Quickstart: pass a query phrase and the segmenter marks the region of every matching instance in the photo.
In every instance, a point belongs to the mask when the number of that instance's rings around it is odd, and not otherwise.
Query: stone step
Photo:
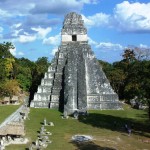
[[[50,108],[53,108],[58,109],[59,107],[59,102],[50,102]]]
[[[34,100],[35,102],[35,107],[43,107],[58,108],[61,104],[61,100],[60,96],[64,98],[66,103],[63,104],[65,109],[68,108],[68,114],[75,110],[74,109],[80,108],[88,106],[88,108],[93,109],[117,109],[120,105],[117,94],[114,92],[107,78],[95,56],[93,51],[92,51],[91,47],[88,43],[87,36],[87,30],[83,23],[82,16],[75,13],[69,13],[65,18],[61,34],[62,38],[62,42],[57,51],[54,58],[51,62],[51,66],[48,67],[48,71],[45,74],[44,79],[42,79],[41,86],[38,87],[38,93],[35,94],[33,102],[32,102],[34,107]]]
[[[53,84],[53,79],[42,79],[41,84],[43,86],[52,86]]]
[[[44,79],[53,79],[54,77],[54,72],[46,72],[44,76]]]
[[[56,70],[56,68],[51,66],[49,68],[48,66],[48,71],[49,73],[57,71]]]
[[[88,104],[87,108],[91,110],[94,109],[98,109],[105,110],[112,109],[110,110],[114,109],[118,109],[116,110],[122,109],[122,104],[117,101],[118,102],[109,102],[111,101],[107,102],[95,103],[88,103]]]
[[[97,103],[98,101],[98,103],[102,101],[113,102],[111,101],[115,102],[113,101],[118,100],[118,98],[117,94],[108,94],[100,95],[96,95],[92,94],[94,95],[88,95],[87,97],[87,101],[90,103]]]
[[[51,102],[59,102],[59,95],[56,95],[52,94],[51,97]]]
[[[42,86],[38,86],[38,90],[37,93],[51,93],[52,87],[53,86],[44,86],[40,85]]]
[[[44,101],[49,101],[50,99],[50,94],[52,93],[36,93],[34,96],[34,100],[37,101],[46,100]]]
[[[40,108],[49,108],[50,106],[50,101],[46,101],[44,100],[38,101],[34,100],[34,103],[31,102],[31,107]]]

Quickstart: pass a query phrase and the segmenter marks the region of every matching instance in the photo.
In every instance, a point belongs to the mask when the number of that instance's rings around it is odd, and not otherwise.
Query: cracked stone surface
[[[95,57],[90,45],[88,44],[87,35],[87,30],[84,25],[81,15],[73,12],[68,14],[67,14],[64,20],[62,31],[61,30],[62,41],[52,61],[51,66],[49,66],[48,70],[45,74],[44,78],[41,81],[41,85],[38,86],[37,94],[35,92],[34,98],[31,102],[30,107],[41,108],[54,108],[64,110],[65,114],[69,115],[73,113],[77,110],[82,111],[80,110],[97,109],[122,109],[122,105],[118,100],[118,96],[111,87],[110,83],[107,78],[100,65]]]

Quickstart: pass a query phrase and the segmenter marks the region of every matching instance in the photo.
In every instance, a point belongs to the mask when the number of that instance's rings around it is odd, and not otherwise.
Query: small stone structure
[[[28,118],[29,108],[24,105],[21,106],[13,113],[7,118],[5,120],[1,125],[0,123],[0,135],[1,145],[0,143],[1,149],[5,149],[5,145],[6,146],[10,144],[26,144],[28,141],[29,140],[24,137],[25,135],[24,123],[23,120],[27,118]]]
[[[25,135],[24,126],[23,122],[9,122],[11,123],[7,123],[6,125],[1,128],[0,129],[0,137],[9,135],[10,137],[10,135],[15,136],[24,136]]]
[[[19,105],[21,101],[26,97],[22,95],[18,96],[14,95],[11,97],[6,97],[8,96],[4,97],[1,101],[0,99],[0,104],[6,104],[4,105],[8,104],[6,105],[11,104],[15,104]]]
[[[114,91],[111,86],[102,69],[102,68],[95,57],[90,45],[88,44],[87,35],[87,30],[84,25],[81,15],[76,13],[72,12],[67,14],[64,21],[62,30],[61,32],[62,40],[61,44],[58,49],[52,62],[47,71],[38,88],[37,93],[35,93],[34,98],[30,103],[30,107],[41,108],[55,108],[60,109],[64,111],[65,116],[69,115],[77,111],[85,111],[89,109],[122,109],[122,105],[118,100],[118,95]]]
[[[0,145],[2,148],[0,150],[3,149],[5,149],[6,146],[12,144],[25,144],[29,141],[28,140],[27,138],[24,138],[25,133],[24,126],[23,122],[11,122],[9,123],[8,123],[4,126],[0,128]]]
[[[93,139],[93,137],[88,135],[74,135],[73,137],[72,135],[72,140],[76,142],[83,142],[92,141]]]
[[[18,96],[14,96],[14,94],[10,100],[10,103],[15,104],[19,103],[19,99]]]
[[[47,148],[48,145],[52,143],[52,142],[49,138],[50,135],[51,137],[52,133],[48,131],[47,130],[45,127],[46,126],[53,126],[54,124],[55,123],[51,122],[47,123],[47,121],[45,117],[41,127],[37,138],[35,142],[32,142],[32,143],[29,148],[29,150],[36,149],[43,149]],[[52,123],[53,125],[50,124]]]
[[[10,102],[10,97],[4,97],[3,102],[2,100],[2,104],[9,104]]]

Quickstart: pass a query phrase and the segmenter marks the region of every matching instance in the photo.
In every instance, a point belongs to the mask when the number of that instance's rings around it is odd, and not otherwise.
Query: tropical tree
[[[47,71],[48,67],[50,64],[47,57],[40,57],[42,58],[37,58],[39,59],[35,62],[35,66],[32,70],[32,83],[30,87],[30,100],[32,100],[35,92],[37,91],[37,88],[40,83],[42,78],[44,77],[44,73]]]
[[[0,59],[5,58],[11,58],[14,56],[10,53],[10,49],[14,49],[14,45],[13,47],[12,43],[8,42],[4,43],[6,42],[2,43],[0,43]]]
[[[13,86],[17,93],[19,91],[15,89],[19,89],[19,85],[18,82],[13,80],[13,76],[12,75],[14,67],[15,62],[15,58],[13,56],[10,52],[11,51],[9,50],[14,48],[12,44],[8,42],[6,43],[0,43],[0,97],[2,97],[7,95],[11,95],[15,93],[16,92],[12,90]]]
[[[149,79],[150,75],[150,61],[142,61],[141,64],[141,72],[140,74],[141,78],[139,82],[140,82],[141,88],[140,88],[141,90],[140,95],[141,93],[141,98],[142,102],[146,104],[148,106],[148,110],[149,118],[150,120],[150,77]]]
[[[0,44],[0,73],[1,71],[0,78],[0,82],[1,82],[7,79],[7,78],[11,78],[12,77],[13,67],[14,62],[15,64],[15,60],[14,58],[10,52],[10,49],[14,48],[12,44],[8,42],[6,43],[4,43]]]
[[[14,73],[15,78],[16,78],[19,83],[21,88],[25,91],[28,91],[29,93],[29,90],[32,84],[32,77],[33,71],[35,67],[35,63],[25,58],[19,58],[21,59],[17,59],[16,62],[16,69]]]
[[[21,91],[19,84],[17,81],[18,80],[7,80],[4,84],[3,82],[3,86],[1,90],[3,96],[7,96],[12,97],[14,95],[19,95],[19,94]]]

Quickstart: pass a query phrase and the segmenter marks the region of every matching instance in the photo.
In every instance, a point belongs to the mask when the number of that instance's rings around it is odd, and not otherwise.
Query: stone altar
[[[34,98],[30,103],[30,107],[41,108],[55,108],[63,110],[65,114],[69,115],[79,110],[80,111],[84,110],[85,111],[89,109],[121,109],[122,107],[121,103],[118,100],[118,95],[114,91],[111,86],[100,65],[95,57],[90,45],[88,44],[87,35],[87,31],[84,25],[81,15],[74,12],[70,12],[72,13],[67,14],[63,23],[63,27],[61,32],[62,40],[60,45],[51,64],[48,69],[38,88],[37,93],[35,93]]]

